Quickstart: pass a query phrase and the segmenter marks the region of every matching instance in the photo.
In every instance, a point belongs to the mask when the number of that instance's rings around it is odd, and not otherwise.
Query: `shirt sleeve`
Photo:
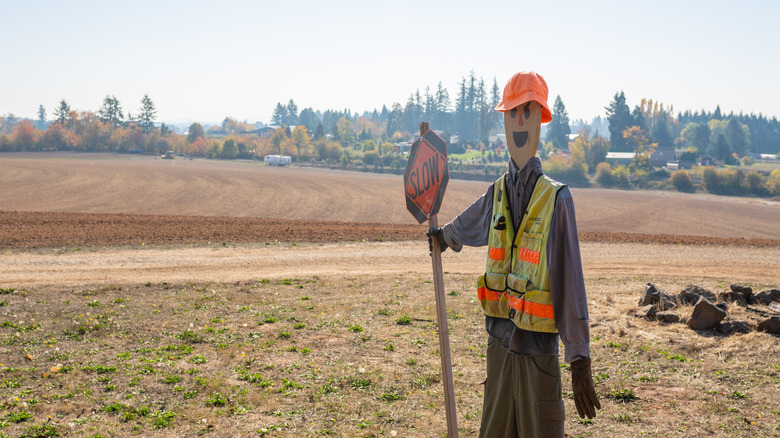
[[[488,240],[492,213],[493,190],[493,184],[491,184],[487,191],[454,219],[443,227],[443,232],[444,238],[447,244],[453,251],[458,252],[462,249],[463,245],[470,246],[483,246],[488,244]]]
[[[589,321],[586,292],[582,267],[573,198],[568,187],[564,187],[558,193],[547,244],[548,266],[551,284],[550,289],[557,329],[565,349],[564,359],[568,363],[581,358],[589,358]]]

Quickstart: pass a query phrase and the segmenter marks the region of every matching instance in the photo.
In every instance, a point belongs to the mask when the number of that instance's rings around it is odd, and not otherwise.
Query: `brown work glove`
[[[432,250],[433,246],[432,241],[432,236],[437,236],[439,240],[440,246],[440,252],[444,252],[448,247],[448,246],[443,236],[443,228],[431,227],[426,234],[428,238],[429,247],[429,251],[432,255]]]
[[[570,367],[572,375],[572,385],[576,409],[580,418],[595,418],[596,414],[596,409],[602,409],[596,394],[592,378],[591,363],[591,358],[582,358],[572,362]]]

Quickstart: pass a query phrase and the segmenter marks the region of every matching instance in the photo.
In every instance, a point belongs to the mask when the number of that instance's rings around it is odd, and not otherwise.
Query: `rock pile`
[[[755,329],[773,334],[780,334],[780,289],[769,289],[754,295],[752,288],[733,283],[728,291],[717,294],[696,285],[689,285],[677,295],[670,295],[661,291],[652,283],[648,283],[639,301],[635,316],[667,323],[681,322],[681,317],[675,310],[685,305],[693,305],[693,311],[686,323],[692,330],[715,330],[723,334],[747,333]],[[724,321],[728,315],[728,303],[739,305],[760,315],[764,318],[756,325],[744,320]],[[754,308],[755,305],[766,306],[766,310]]]

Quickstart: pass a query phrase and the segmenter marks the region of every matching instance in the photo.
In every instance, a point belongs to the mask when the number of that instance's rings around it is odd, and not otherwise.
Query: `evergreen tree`
[[[712,142],[709,152],[716,160],[726,161],[733,152],[724,134],[718,134],[714,142]]]
[[[422,109],[418,102],[419,99],[415,100],[415,94],[411,94],[403,111],[402,126],[403,129],[412,133],[415,133],[418,129],[422,114]],[[419,91],[416,96],[419,98]]]
[[[309,132],[309,133],[313,133],[320,122],[319,118],[312,108],[306,108],[301,111],[299,118],[298,124],[305,126]]]
[[[552,120],[549,124],[546,139],[552,142],[555,148],[568,150],[569,134],[571,134],[570,123],[568,115],[564,104],[560,96],[558,95],[555,100],[553,107]]]
[[[503,118],[501,112],[495,110],[499,103],[502,97],[500,88],[499,87],[496,79],[494,76],[493,84],[491,88],[491,96],[489,104],[492,116],[493,116],[493,128],[497,128],[501,126],[503,122]]]
[[[386,130],[387,136],[391,138],[396,132],[401,130],[401,125],[403,117],[403,110],[399,103],[394,103],[388,117],[388,121],[386,126]]]
[[[651,136],[651,141],[657,144],[661,148],[665,148],[674,147],[674,140],[671,135],[667,122],[667,118],[665,113],[661,113],[653,125]]]
[[[297,106],[291,98],[287,106],[286,118],[283,122],[283,124],[290,125],[297,125],[299,122],[298,110]]]
[[[441,82],[439,81],[435,95],[435,109],[436,107],[435,115],[430,122],[439,129],[447,130],[451,132],[453,131],[451,124],[450,113],[450,109],[451,103],[449,94],[446,88],[443,87]]]
[[[148,96],[148,94],[145,94],[141,101],[142,105],[141,112],[138,118],[139,124],[142,130],[146,133],[151,132],[154,128],[154,122],[156,119],[156,114],[157,112],[154,105],[152,101]]]
[[[58,108],[55,111],[55,120],[57,123],[64,124],[67,119],[69,118],[69,114],[71,110],[70,106],[64,99],[60,101]]]
[[[103,105],[98,112],[98,117],[102,122],[115,127],[120,125],[123,121],[123,114],[121,106],[118,100],[115,96],[106,96],[103,101]]]
[[[436,105],[435,96],[430,93],[430,87],[426,86],[424,97],[423,116],[425,120],[432,123],[436,114]]]
[[[611,142],[610,150],[616,152],[631,152],[631,148],[629,147],[622,134],[624,130],[632,126],[633,122],[628,105],[626,103],[626,99],[623,91],[616,93],[610,105],[606,108],[607,118],[609,123],[609,127]]]
[[[281,126],[287,119],[287,107],[282,105],[281,103],[277,103],[272,116],[271,123],[272,125]]]
[[[645,133],[648,129],[648,125],[642,110],[639,106],[635,106],[634,110],[632,112],[632,118],[635,126],[639,126]]]
[[[322,123],[320,122],[319,122],[314,132],[314,139],[317,140],[321,139],[325,134],[324,128]]]
[[[46,113],[45,109],[43,105],[39,105],[38,114],[37,127],[40,131],[46,127]]]

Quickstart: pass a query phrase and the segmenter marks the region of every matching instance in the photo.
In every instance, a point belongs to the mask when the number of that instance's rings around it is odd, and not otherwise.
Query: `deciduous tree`
[[[623,131],[622,136],[627,146],[635,152],[635,156],[629,166],[630,170],[635,171],[639,170],[649,172],[652,168],[650,158],[655,151],[657,144],[650,142],[642,131],[638,126],[631,126]]]
[[[188,131],[187,140],[188,143],[193,143],[199,138],[205,138],[205,131],[202,125],[196,122],[196,123],[191,124]]]

